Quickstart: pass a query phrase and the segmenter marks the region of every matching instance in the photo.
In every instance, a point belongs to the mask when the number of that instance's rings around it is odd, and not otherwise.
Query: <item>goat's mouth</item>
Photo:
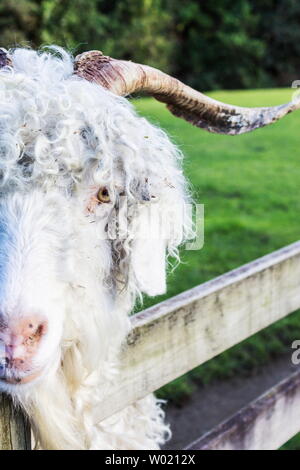
[[[41,371],[39,370],[35,370],[34,372],[24,373],[21,374],[16,372],[11,371],[7,371],[4,374],[0,372],[0,381],[10,385],[20,385],[27,384],[34,381],[41,375]]]

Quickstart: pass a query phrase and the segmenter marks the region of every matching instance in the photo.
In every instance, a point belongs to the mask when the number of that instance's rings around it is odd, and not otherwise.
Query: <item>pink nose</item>
[[[6,380],[11,383],[27,382],[32,373],[32,362],[40,344],[42,338],[45,334],[47,330],[47,320],[39,315],[32,315],[28,316],[12,316],[6,320],[3,315],[0,320],[0,378],[5,381]],[[22,373],[22,378],[18,380],[18,373]],[[12,381],[15,380],[10,377],[16,377],[15,382]],[[36,377],[36,370],[34,374]]]

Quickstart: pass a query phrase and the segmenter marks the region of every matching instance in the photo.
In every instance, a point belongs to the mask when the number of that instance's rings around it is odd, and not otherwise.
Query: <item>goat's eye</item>
[[[97,198],[99,202],[104,203],[109,203],[110,201],[110,196],[108,191],[106,187],[101,187],[103,188],[100,188],[97,194]]]

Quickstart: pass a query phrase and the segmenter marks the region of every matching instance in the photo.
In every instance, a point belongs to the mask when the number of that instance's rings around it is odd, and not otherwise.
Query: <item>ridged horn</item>
[[[184,84],[180,81],[154,68],[129,61],[118,60],[103,55],[101,51],[91,51],[78,55],[75,59],[75,72],[78,76],[97,83],[119,96],[125,96],[140,92],[147,93],[162,102],[166,103],[168,109],[176,116],[182,118],[196,126],[215,133],[231,135],[242,134],[275,122],[284,116],[300,107],[300,100],[290,102],[279,106],[252,108],[242,107],[226,104],[210,98],[203,94]]]

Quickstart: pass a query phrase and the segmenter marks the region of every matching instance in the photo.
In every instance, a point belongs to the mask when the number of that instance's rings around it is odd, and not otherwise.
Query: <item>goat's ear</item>
[[[132,266],[137,286],[140,291],[150,296],[156,296],[165,293],[166,289],[166,245],[164,240],[135,240],[134,245],[132,261]]]
[[[134,237],[132,244],[132,269],[136,284],[139,290],[147,295],[152,296],[163,294],[166,290],[166,250],[167,242],[165,238],[159,233],[160,229],[159,225],[160,221],[159,206],[145,205],[140,205],[138,209],[138,215],[135,220]]]
[[[150,296],[159,295],[165,293],[166,289],[167,253],[176,254],[176,247],[184,240],[185,236],[184,230],[187,218],[184,214],[185,206],[183,198],[176,198],[173,192],[171,199],[166,193],[157,201],[139,205],[137,217],[135,219],[136,224],[134,232],[135,236],[132,242],[132,261],[131,265],[136,285],[140,291]]]

